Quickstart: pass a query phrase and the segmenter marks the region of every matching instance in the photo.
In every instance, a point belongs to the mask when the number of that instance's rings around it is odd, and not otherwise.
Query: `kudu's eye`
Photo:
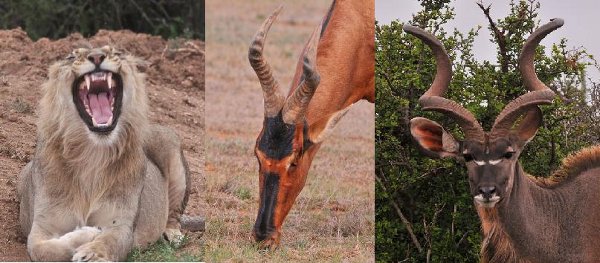
[[[463,154],[463,159],[464,157],[465,162],[469,162],[473,160],[474,159],[472,154],[466,153],[467,154]]]
[[[514,152],[506,152],[503,156],[503,158],[508,159],[512,158],[512,157],[514,154]]]

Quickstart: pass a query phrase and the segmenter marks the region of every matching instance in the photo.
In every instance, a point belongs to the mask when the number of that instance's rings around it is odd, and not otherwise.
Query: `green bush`
[[[409,120],[420,115],[437,121],[457,136],[462,133],[453,122],[437,113],[422,111],[417,100],[431,85],[435,72],[435,63],[430,49],[417,39],[401,31],[404,22],[394,21],[387,25],[376,25],[376,178],[376,260],[383,262],[478,262],[481,240],[480,223],[469,192],[466,167],[452,160],[430,159],[419,152],[412,141],[409,129]],[[446,24],[455,18],[450,0],[422,0],[422,10],[405,23],[415,24],[435,34],[445,46],[453,62],[453,78],[446,96],[458,102],[474,113],[485,129],[489,130],[497,115],[508,102],[526,92],[516,65],[519,53],[526,37],[541,23],[536,16],[541,5],[536,1],[510,1],[511,10],[508,16],[493,22],[504,36],[501,44],[496,36],[492,35],[493,42],[499,47],[497,62],[477,61],[471,47],[479,28],[463,33],[455,29],[448,32]],[[544,123],[534,140],[527,146],[520,160],[525,170],[539,176],[549,175],[559,164],[564,156],[585,146],[600,143],[600,126],[592,117],[600,115],[599,102],[588,99],[600,94],[597,85],[586,78],[586,66],[596,62],[583,48],[571,49],[565,39],[546,48],[540,45],[536,59],[536,70],[540,79],[551,86],[560,95],[553,105],[543,107]]]

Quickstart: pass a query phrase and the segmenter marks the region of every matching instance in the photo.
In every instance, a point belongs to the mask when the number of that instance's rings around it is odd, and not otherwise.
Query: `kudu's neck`
[[[374,13],[372,1],[334,1],[322,24],[322,31],[317,50],[317,69],[321,77],[320,83],[309,105],[306,118],[310,125],[334,113],[347,107],[361,99],[366,99],[374,103],[374,28],[373,24],[374,18]],[[302,71],[302,55],[297,66],[296,73],[291,86],[296,88],[301,81]]]
[[[493,209],[496,216],[486,218],[492,222],[486,222],[482,215],[482,223],[494,225],[496,233],[487,233],[496,235],[496,244],[491,243],[491,252],[501,252],[506,254],[505,256],[512,254],[512,259],[525,262],[555,262],[558,258],[562,262],[566,262],[572,259],[567,258],[564,251],[573,245],[565,240],[572,240],[569,236],[578,232],[577,225],[571,221],[575,218],[580,218],[575,209],[571,209],[576,202],[572,200],[573,196],[567,195],[562,190],[543,188],[533,182],[523,170],[519,162],[515,166],[515,174],[512,188],[506,197]],[[493,247],[504,248],[504,252]]]

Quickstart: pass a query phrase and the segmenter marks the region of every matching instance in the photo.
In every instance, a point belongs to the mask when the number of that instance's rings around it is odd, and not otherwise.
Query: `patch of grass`
[[[236,190],[235,194],[239,199],[243,200],[247,200],[251,198],[252,196],[251,190],[249,188],[243,187],[241,187]]]
[[[32,113],[33,111],[32,106],[26,101],[19,97],[18,96],[11,104],[11,108],[13,108],[16,112],[21,113]]]
[[[171,243],[163,239],[161,239],[144,250],[137,248],[131,251],[127,257],[127,261],[138,262],[195,262],[202,261],[201,255],[194,255],[189,253],[183,252],[179,252],[179,249],[184,246],[189,242],[189,238],[185,236],[180,245],[176,245]]]

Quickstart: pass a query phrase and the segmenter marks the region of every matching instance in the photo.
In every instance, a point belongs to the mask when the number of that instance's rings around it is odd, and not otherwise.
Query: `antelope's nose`
[[[87,58],[88,58],[88,60],[95,64],[97,66],[99,66],[103,61],[106,57],[104,54],[98,53],[91,53],[93,54],[89,54]]]
[[[484,186],[479,188],[479,193],[483,195],[484,198],[488,199],[492,197],[496,192],[496,187],[494,186]]]

